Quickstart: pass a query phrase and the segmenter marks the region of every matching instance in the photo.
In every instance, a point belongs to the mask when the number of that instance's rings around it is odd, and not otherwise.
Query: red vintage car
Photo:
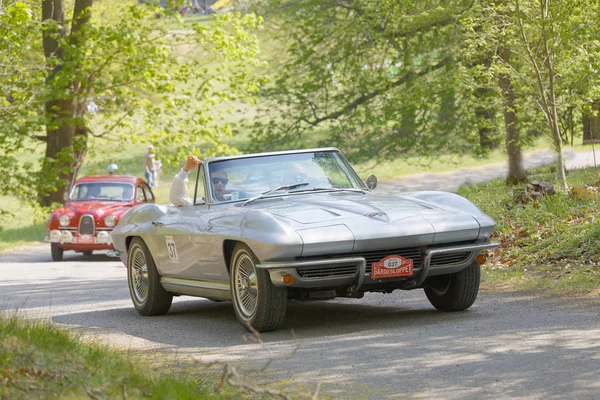
[[[155,198],[153,192],[146,182],[141,178],[130,176],[108,175],[106,176],[89,176],[78,179],[74,184],[65,205],[53,212],[47,225],[47,232],[46,241],[51,242],[51,253],[53,261],[62,261],[64,250],[72,250],[82,253],[87,256],[92,255],[94,250],[109,250],[114,248],[110,235],[122,215],[131,208],[142,203],[155,203]]]

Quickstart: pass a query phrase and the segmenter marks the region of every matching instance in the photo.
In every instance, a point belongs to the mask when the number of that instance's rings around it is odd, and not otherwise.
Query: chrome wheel
[[[131,256],[132,256],[131,271],[130,270],[132,286],[131,288],[136,300],[140,303],[144,303],[147,297],[149,284],[148,277],[148,268],[146,258],[144,252],[139,246],[133,249]]]
[[[256,267],[260,264],[258,259],[247,245],[238,242],[233,249],[231,260],[230,279],[231,297],[233,301],[234,310],[239,321],[248,329],[253,332],[263,332],[275,330],[280,326],[284,319],[287,306],[287,288],[274,286],[271,281],[268,271]]]
[[[241,313],[247,317],[252,317],[256,310],[258,294],[258,283],[255,266],[253,260],[246,254],[241,254],[236,261],[236,265],[234,269],[234,293]]]

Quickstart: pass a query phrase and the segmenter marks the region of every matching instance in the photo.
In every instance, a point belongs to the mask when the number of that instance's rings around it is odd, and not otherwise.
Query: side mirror
[[[378,181],[376,176],[372,174],[371,174],[367,177],[366,181],[367,187],[368,187],[370,191],[374,190],[377,186]]]
[[[68,198],[68,192],[64,192],[63,195],[63,201],[66,201]]]

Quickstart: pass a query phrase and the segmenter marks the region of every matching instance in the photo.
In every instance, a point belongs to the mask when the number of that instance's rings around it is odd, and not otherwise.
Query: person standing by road
[[[145,155],[144,163],[145,171],[145,178],[148,184],[151,188],[155,188],[155,175],[156,165],[155,154],[155,150],[153,145],[149,145],[147,152]]]

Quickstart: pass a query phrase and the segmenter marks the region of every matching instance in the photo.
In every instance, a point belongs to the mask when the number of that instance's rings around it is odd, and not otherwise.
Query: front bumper
[[[80,235],[76,232],[69,230],[60,230],[56,229],[50,231],[48,235],[44,238],[46,242],[61,244],[60,245],[65,248],[71,248],[72,246],[81,247],[100,245],[102,247],[113,247],[113,243],[110,234],[111,230],[104,230],[98,231],[93,235]]]
[[[319,260],[264,263],[257,265],[257,267],[268,271],[273,285],[280,287],[286,287],[310,289],[349,287],[349,293],[355,293],[365,286],[375,286],[396,281],[414,280],[415,287],[420,286],[427,277],[454,273],[462,270],[474,262],[479,252],[484,250],[488,250],[500,246],[499,242],[490,242],[481,244],[452,246],[428,249],[424,251],[423,266],[415,268],[412,276],[397,278],[372,279],[367,267],[365,258],[361,257],[330,258]],[[470,252],[469,256],[460,262],[434,265],[430,263],[435,255]],[[283,277],[290,274],[294,278],[291,284],[285,284]]]

